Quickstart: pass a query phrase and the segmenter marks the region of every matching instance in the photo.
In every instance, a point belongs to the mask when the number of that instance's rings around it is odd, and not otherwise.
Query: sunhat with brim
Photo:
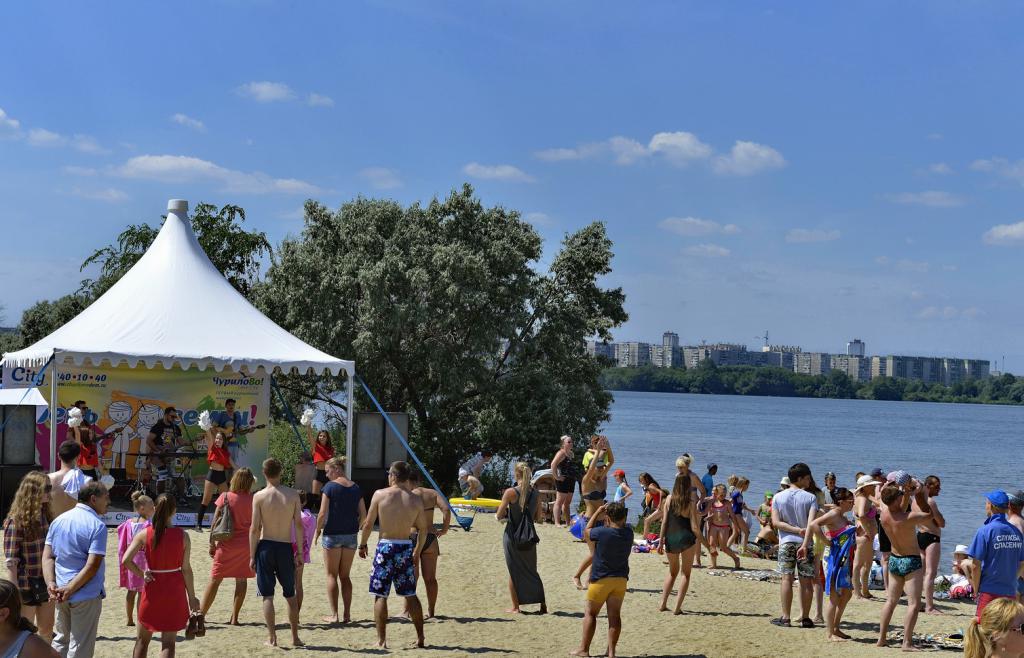
[[[875,486],[883,484],[880,481],[876,480],[869,475],[864,475],[858,479],[856,488],[853,490],[856,492],[868,486]]]
[[[788,476],[787,477],[783,477],[780,481],[780,486],[791,486],[791,482]]]
[[[961,544],[955,546],[953,553],[956,554],[961,554],[968,555],[968,546]]]

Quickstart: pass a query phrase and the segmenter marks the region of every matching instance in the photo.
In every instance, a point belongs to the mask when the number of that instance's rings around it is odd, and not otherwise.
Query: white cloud
[[[646,157],[649,153],[646,147],[638,142],[632,139],[620,136],[614,136],[607,141],[610,149],[615,156],[616,163],[623,165],[630,165]]]
[[[85,199],[113,203],[123,202],[129,198],[127,194],[121,190],[113,188],[108,188],[96,190],[89,190],[76,187],[70,192],[74,196]]]
[[[907,272],[927,273],[930,269],[930,265],[928,262],[911,260],[909,259],[899,259],[895,265],[896,269]]]
[[[533,182],[535,179],[520,169],[514,166],[506,164],[492,165],[486,165],[475,162],[471,162],[464,166],[462,172],[471,177],[488,180],[496,180],[516,182]]]
[[[929,140],[934,141],[938,141],[944,138],[943,134],[935,132],[930,133],[925,137]]]
[[[988,159],[979,159],[971,163],[969,167],[971,170],[989,173],[993,173],[998,176],[1004,178],[1017,182],[1024,185],[1024,160],[1020,160],[1013,162],[1001,157],[995,157]]]
[[[534,153],[535,157],[542,160],[551,162],[586,159],[597,155],[607,148],[607,144],[595,143],[583,144],[575,148],[555,148],[538,151]]]
[[[302,180],[273,178],[261,172],[243,172],[222,167],[212,162],[189,156],[163,155],[144,155],[131,158],[112,172],[121,177],[173,183],[201,182],[206,181],[219,183],[225,192],[244,194],[278,193],[291,194],[316,194],[319,190],[316,186]]]
[[[7,114],[1,107],[0,110],[0,135],[17,134],[20,128],[20,122]]]
[[[201,132],[205,131],[205,126],[202,121],[188,116],[182,113],[176,113],[169,118],[174,123]]]
[[[684,250],[685,255],[704,257],[724,257],[729,256],[731,252],[729,249],[716,244],[701,244],[688,247]]]
[[[304,207],[301,206],[296,209],[279,213],[278,216],[279,218],[289,220],[302,220],[305,216],[304,211]]]
[[[889,256],[878,256],[873,259],[875,263],[882,266],[887,265],[891,262]]]
[[[984,311],[974,306],[961,309],[951,305],[941,306],[927,306],[921,309],[916,316],[920,319],[929,320],[939,319],[944,320],[967,319],[974,319],[984,314]]]
[[[698,139],[695,134],[688,132],[681,131],[677,132],[661,132],[654,135],[651,139],[647,148],[650,153],[661,154],[675,166],[684,166],[694,161],[704,160],[712,155],[712,148]]]
[[[89,135],[75,134],[72,138],[71,143],[72,147],[82,152],[94,154],[99,154],[108,153],[109,151],[101,146],[95,138]]]
[[[261,103],[266,103],[292,100],[296,96],[289,86],[283,83],[266,81],[254,81],[242,85],[236,88],[236,93]]]
[[[940,162],[931,164],[927,168],[928,173],[939,175],[949,175],[955,173],[948,163]]]
[[[745,176],[768,170],[781,168],[786,165],[786,161],[780,152],[769,146],[747,141],[737,140],[728,155],[721,155],[715,158],[712,164],[713,169],[717,174]]]
[[[40,147],[56,147],[66,145],[67,139],[60,134],[39,128],[29,130],[28,137],[28,143],[33,146]]]
[[[553,225],[553,221],[550,216],[542,212],[529,212],[524,215],[524,219],[532,225],[540,227],[549,227]]]
[[[307,105],[314,107],[333,107],[335,104],[334,100],[328,96],[315,93],[308,93],[306,100]]]
[[[836,229],[829,230],[819,229],[794,228],[789,230],[784,238],[787,243],[816,243],[833,241],[839,239],[841,235],[840,231]]]
[[[961,206],[965,204],[965,200],[960,197],[956,196],[944,191],[931,190],[927,191],[912,193],[910,192],[888,195],[889,200],[895,203],[907,205],[918,205],[936,208],[948,208]]]
[[[983,234],[982,238],[984,243],[991,245],[1007,246],[1024,244],[1024,221],[1011,224],[1007,224],[995,225]]]
[[[369,167],[359,171],[359,176],[368,181],[370,185],[377,189],[391,189],[399,187],[403,184],[396,170],[383,167]]]
[[[70,165],[71,166],[65,166],[61,169],[67,174],[77,176],[89,177],[97,175],[97,170],[93,168]]]
[[[958,265],[954,264],[945,264],[941,266],[941,270],[948,272],[954,272],[959,270]]]
[[[716,233],[729,234],[736,234],[740,232],[740,228],[734,224],[722,225],[715,221],[691,217],[670,217],[663,220],[658,224],[662,229],[687,237],[708,235]]]

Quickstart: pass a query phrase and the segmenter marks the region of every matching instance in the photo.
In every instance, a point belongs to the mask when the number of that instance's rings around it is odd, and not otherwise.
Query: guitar
[[[253,431],[266,428],[266,424],[260,424],[255,426],[238,428],[236,431],[239,434],[246,434]]]

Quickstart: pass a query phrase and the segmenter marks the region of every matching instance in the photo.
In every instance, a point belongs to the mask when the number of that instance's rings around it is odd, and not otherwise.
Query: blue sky
[[[0,269],[6,324],[13,324],[29,304],[76,288],[79,262],[131,222],[158,221],[168,198],[243,205],[253,225],[277,240],[300,229],[302,201],[311,196],[333,207],[359,194],[423,201],[470,180],[485,202],[520,209],[545,236],[550,254],[563,234],[597,218],[607,221],[617,256],[608,283],[625,287],[631,320],[617,332],[618,339],[654,340],[671,328],[688,344],[702,339],[747,342],[768,329],[772,341],[837,352],[854,336],[866,340],[869,352],[1002,357],[1011,371],[1024,372],[1023,323],[1016,278],[1024,249],[1024,135],[1019,128],[1024,89],[1018,82],[1024,46],[1018,35],[1024,10],[1010,3],[947,1],[891,3],[725,2],[620,3],[377,2],[301,3],[223,2],[151,3],[21,3],[7,8],[0,43],[0,221],[6,246]]]

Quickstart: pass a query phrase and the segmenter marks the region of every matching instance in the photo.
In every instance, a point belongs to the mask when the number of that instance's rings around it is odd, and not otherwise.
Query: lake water
[[[748,477],[752,481],[745,500],[754,510],[762,501],[765,489],[775,491],[791,464],[802,461],[808,463],[820,487],[828,470],[837,473],[838,485],[853,489],[855,472],[880,468],[887,472],[901,468],[922,479],[931,473],[942,478],[942,490],[937,500],[948,524],[943,534],[943,564],[957,542],[967,544],[984,519],[984,493],[998,487],[1012,492],[1024,486],[1018,453],[1024,420],[1024,407],[984,405],[623,392],[617,390],[611,409],[611,419],[602,430],[609,438],[616,460],[615,467],[626,471],[629,484],[636,488],[638,472],[649,471],[665,489],[672,489],[675,458],[686,451],[695,457],[694,470],[702,476],[709,461],[719,464],[716,485],[733,473]],[[630,499],[630,510],[639,511],[640,501],[636,495]]]

